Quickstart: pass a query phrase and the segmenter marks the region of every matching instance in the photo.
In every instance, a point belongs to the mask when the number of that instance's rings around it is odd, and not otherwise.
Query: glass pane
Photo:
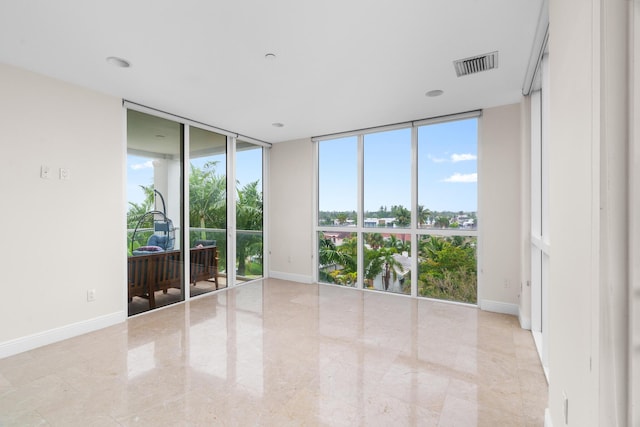
[[[227,213],[226,190],[226,136],[194,127],[190,127],[189,160],[190,164],[189,183],[189,218],[190,222],[189,237],[191,270],[190,295],[194,296],[209,292],[226,286],[226,217]]]
[[[454,228],[477,229],[477,118],[423,126],[418,129],[418,227],[423,228]]]
[[[409,227],[411,218],[411,128],[364,135],[364,227]]]
[[[263,199],[262,176],[262,148],[242,141],[238,141],[236,153],[236,177],[237,181],[236,210],[236,281],[246,281],[263,277]]]
[[[318,204],[319,208],[318,222],[320,226],[355,226],[357,222],[356,210],[357,206],[357,137],[350,137],[323,141],[319,142],[319,173],[318,186],[319,200]]]
[[[332,283],[346,286],[355,287],[357,282],[357,237],[356,233],[322,231],[318,232],[319,258],[319,282]]]
[[[379,233],[364,233],[364,272],[365,288],[396,293],[411,294],[411,241],[410,234],[401,234]]]
[[[424,235],[419,238],[418,296],[476,304],[477,300],[477,261],[476,256],[477,238],[470,236],[445,236]]]
[[[183,300],[182,283],[183,276],[180,228],[181,224],[182,189],[182,126],[178,123],[135,111],[129,110],[127,121],[127,198],[128,202],[127,223],[129,316],[144,311]]]

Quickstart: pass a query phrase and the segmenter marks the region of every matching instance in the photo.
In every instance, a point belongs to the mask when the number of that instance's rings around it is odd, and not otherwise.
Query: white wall
[[[270,259],[270,276],[307,283],[311,283],[313,279],[312,209],[314,193],[313,184],[313,146],[310,139],[306,139],[273,144],[270,155],[270,174],[269,178],[270,204],[269,223],[270,241],[269,245]]]
[[[0,258],[2,265],[0,312],[0,357],[125,319],[125,289],[126,285],[123,181],[124,153],[123,114],[120,100],[9,66],[0,64],[0,187],[1,209]],[[50,179],[40,179],[40,165],[50,166]],[[59,168],[69,168],[71,180],[59,180]],[[96,302],[87,302],[87,289],[96,289]]]
[[[626,426],[628,373],[626,365],[627,347],[627,265],[626,169],[627,133],[627,25],[629,2],[614,0],[552,0],[550,4],[550,126],[549,131],[551,260],[549,308],[549,367],[550,375],[549,398],[549,417],[554,426]],[[565,423],[564,396],[568,399],[568,423]]]
[[[479,234],[479,266],[478,270],[479,302],[480,307],[486,310],[518,314],[521,275],[520,270],[521,230],[521,171],[521,108],[519,103],[484,110],[480,121],[478,174],[479,178],[478,198]]]
[[[630,328],[629,335],[629,425],[640,425],[640,2],[634,2],[632,16],[630,41],[631,45],[631,88],[630,141],[630,160],[629,165],[630,171],[630,218],[629,237],[631,241],[629,262],[630,272],[629,303],[630,314],[629,319]]]

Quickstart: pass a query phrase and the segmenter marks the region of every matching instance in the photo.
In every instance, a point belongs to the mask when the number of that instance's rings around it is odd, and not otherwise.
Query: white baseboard
[[[525,317],[519,314],[519,320],[521,328],[527,330],[531,330],[532,323],[531,322],[531,318]]]
[[[549,408],[546,408],[545,411],[545,416],[544,427],[553,427],[553,425]]]
[[[0,344],[0,359],[70,338],[90,332],[117,324],[126,320],[127,316],[126,312],[116,312],[110,314],[41,332],[1,343]]]
[[[479,306],[481,310],[517,316],[519,315],[519,308],[518,304],[514,304],[495,301],[487,300],[481,300]]]
[[[309,284],[313,283],[313,278],[310,276],[295,274],[288,273],[276,271],[270,271],[268,277],[278,279],[298,282],[302,283]]]

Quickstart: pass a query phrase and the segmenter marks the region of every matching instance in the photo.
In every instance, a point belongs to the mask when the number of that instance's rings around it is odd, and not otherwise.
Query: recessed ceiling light
[[[277,123],[272,123],[272,126],[280,128],[285,126],[284,125],[283,123],[275,122]]]
[[[276,59],[276,55],[273,53],[269,53],[265,54],[265,59],[269,61],[272,61]]]
[[[432,91],[428,91],[426,94],[427,97],[436,97],[440,96],[444,93],[443,90],[430,90]]]
[[[124,68],[128,68],[131,66],[130,62],[122,58],[111,56],[112,57],[107,57],[106,60],[108,63],[117,67]]]

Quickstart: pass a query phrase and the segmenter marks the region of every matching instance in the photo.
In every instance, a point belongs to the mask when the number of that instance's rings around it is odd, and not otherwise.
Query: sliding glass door
[[[183,125],[169,120],[132,110],[127,110],[127,198],[128,202],[127,221],[128,278],[129,316],[137,313],[183,300],[183,254],[181,242],[183,194],[181,185],[183,177]]]
[[[128,279],[129,315],[135,314],[263,277],[264,262],[263,249],[263,152],[264,146],[238,139],[236,135],[161,113],[139,106],[127,110],[127,196],[129,208],[127,213]]]
[[[243,282],[263,277],[263,148],[243,141],[238,141],[236,147],[236,242],[236,281]]]
[[[227,136],[192,126],[189,130],[189,237],[190,259],[194,259],[190,266],[190,296],[195,296],[226,287],[227,209]],[[219,258],[213,267],[205,258],[213,256]]]

